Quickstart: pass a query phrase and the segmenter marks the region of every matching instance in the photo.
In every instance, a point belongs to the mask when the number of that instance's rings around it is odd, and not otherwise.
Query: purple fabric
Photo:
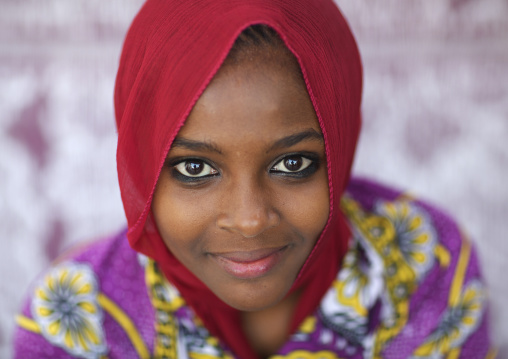
[[[154,312],[148,296],[144,278],[144,269],[139,263],[137,254],[131,249],[125,236],[125,230],[116,236],[99,241],[87,246],[82,252],[70,258],[63,257],[66,262],[70,259],[74,262],[88,263],[97,275],[100,281],[100,290],[121,307],[134,323],[147,346],[152,350],[154,339]],[[23,330],[17,330],[15,334],[15,358],[66,358],[70,356],[62,349],[48,345],[42,336]],[[125,332],[111,316],[105,314],[103,325],[105,329],[109,351],[108,358],[138,358]],[[28,317],[32,317],[30,299],[22,309],[22,314]]]

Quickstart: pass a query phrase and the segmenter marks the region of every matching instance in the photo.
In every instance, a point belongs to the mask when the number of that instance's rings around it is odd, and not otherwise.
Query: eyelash
[[[296,153],[294,154],[290,154],[276,160],[274,165],[270,169],[270,173],[286,177],[298,179],[302,179],[308,177],[317,171],[319,167],[319,157],[313,154],[308,154]],[[304,168],[294,171],[282,171],[276,168],[281,164],[287,169],[289,170],[284,162],[291,159],[296,159],[294,158],[299,158],[303,160],[302,166],[306,166]]]
[[[319,157],[313,154],[308,154],[296,153],[294,154],[288,154],[276,160],[270,168],[269,172],[274,175],[281,176],[288,178],[301,179],[308,177],[315,173],[319,167]],[[221,173],[206,161],[199,158],[175,159],[169,166],[171,167],[173,177],[178,180],[185,183],[193,183],[202,182],[219,175]],[[187,175],[181,172],[181,170],[187,171],[186,166],[192,163],[201,163],[204,167],[203,171],[211,172],[204,175]],[[291,159],[302,159],[302,165],[305,168],[294,171],[290,171],[284,162]],[[282,166],[289,171],[284,171],[279,168],[276,168]]]
[[[191,183],[196,182],[200,182],[216,176],[220,174],[215,168],[206,161],[198,158],[189,158],[185,159],[181,159],[173,161],[170,165],[172,172],[173,177],[178,180],[182,182]],[[197,175],[193,176],[182,173],[181,170],[185,170],[186,164],[192,164],[200,163],[205,167],[203,168],[211,173],[204,175]],[[177,167],[181,166],[180,171]]]

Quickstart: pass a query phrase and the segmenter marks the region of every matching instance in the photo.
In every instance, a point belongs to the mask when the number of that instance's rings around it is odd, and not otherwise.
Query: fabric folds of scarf
[[[360,109],[362,86],[362,71],[360,58],[355,41],[344,18],[332,0],[148,0],[137,15],[126,37],[117,76],[115,92],[115,106],[118,135],[117,167],[122,198],[128,223],[128,239],[134,249],[152,258],[158,263],[166,277],[177,287],[211,332],[225,342],[239,357],[247,359],[256,357],[240,330],[240,313],[225,304],[171,254],[160,237],[151,214],[151,202],[157,180],[172,142],[199,97],[220,67],[238,35],[247,27],[254,24],[264,24],[274,28],[298,60],[325,139],[330,196],[330,216],[327,224],[291,289],[304,288],[292,322],[292,331],[315,308],[336,275],[343,254],[346,250],[349,232],[339,209],[339,201],[348,180],[360,127]]]

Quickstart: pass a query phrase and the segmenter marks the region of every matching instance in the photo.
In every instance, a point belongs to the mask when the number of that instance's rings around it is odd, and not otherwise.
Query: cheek
[[[304,236],[307,239],[314,241],[319,237],[327,222],[329,215],[329,194],[327,177],[323,178],[319,178],[311,184],[313,186],[303,186],[300,190],[294,191],[292,195],[287,195],[290,199],[285,216]]]
[[[182,191],[176,191],[170,186],[162,184],[156,188],[152,205],[152,211],[160,234],[164,242],[171,252],[179,259],[185,261],[185,257],[193,255],[199,252],[202,244],[200,239],[207,226],[210,209],[205,205],[206,201],[201,201],[200,198],[191,198],[194,196],[183,196]]]

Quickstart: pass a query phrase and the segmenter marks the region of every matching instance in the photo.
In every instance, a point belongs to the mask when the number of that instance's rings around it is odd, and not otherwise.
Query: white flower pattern
[[[102,324],[103,316],[102,309],[97,302],[98,288],[97,280],[92,270],[88,265],[70,262],[66,262],[55,267],[49,272],[45,276],[35,289],[35,293],[31,309],[34,319],[39,325],[42,335],[53,345],[60,347],[76,357],[88,359],[97,359],[104,355],[107,351]]]
[[[486,295],[484,286],[479,280],[474,280],[465,287],[461,293],[459,301],[456,305],[449,307],[444,313],[438,326],[423,345],[417,349],[413,358],[440,359],[444,357],[449,351],[455,348],[459,348],[465,341],[477,328],[481,321],[485,307],[484,303]]]
[[[433,266],[435,261],[434,250],[438,242],[437,235],[430,219],[427,213],[417,206],[406,200],[392,201],[394,202],[379,201],[374,208],[375,213],[386,218],[393,224],[395,231],[394,245],[400,250],[406,263],[412,268],[416,276],[416,281],[420,281]],[[391,255],[388,251],[385,255]],[[386,250],[391,249],[387,246]]]

